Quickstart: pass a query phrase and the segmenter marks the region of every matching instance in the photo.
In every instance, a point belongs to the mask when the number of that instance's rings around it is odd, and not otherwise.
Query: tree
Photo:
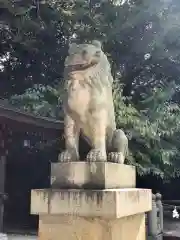
[[[2,33],[3,38],[1,40],[0,56],[3,56],[8,53],[8,58],[2,63],[0,75],[1,80],[0,85],[0,96],[3,98],[7,98],[12,95],[18,93],[23,93],[28,88],[32,87],[34,84],[39,83],[49,85],[54,84],[62,78],[64,57],[67,53],[67,39],[71,32],[68,21],[66,21],[66,13],[63,8],[56,8],[56,6],[47,2],[39,1],[38,6],[32,4],[32,1],[18,1],[12,4],[11,0],[5,0],[0,3],[1,16],[0,17]],[[61,1],[62,7],[63,5],[63,1]]]
[[[179,91],[179,78],[180,74],[179,63],[180,59],[179,36],[179,29],[180,25],[178,21],[180,6],[177,0],[172,3],[167,1],[163,3],[159,0],[151,0],[127,1],[123,4],[111,1],[85,1],[78,0],[66,2],[51,1],[29,8],[26,3],[24,8],[30,10],[22,14],[20,20],[14,13],[9,16],[10,6],[5,8],[7,20],[3,17],[5,23],[4,26],[8,25],[8,30],[3,30],[6,45],[1,44],[3,49],[2,54],[10,52],[10,57],[5,65],[6,70],[2,72],[3,81],[8,83],[8,96],[18,93],[9,100],[26,110],[31,111],[38,115],[57,117],[58,98],[62,96],[62,92],[58,95],[56,89],[56,82],[62,82],[63,68],[63,63],[67,50],[68,43],[73,41],[80,42],[87,40],[96,39],[102,40],[104,48],[111,62],[113,75],[115,80],[114,97],[116,111],[117,125],[131,134],[129,162],[137,166],[139,174],[145,174],[152,173],[161,177],[179,175],[178,159],[180,154],[179,143],[179,124],[180,120]],[[14,77],[21,79],[12,92],[11,82]],[[15,34],[7,41],[8,37],[7,32]],[[18,41],[14,41],[15,36],[20,36]],[[17,31],[20,27],[24,31]]]
[[[149,97],[144,101],[140,110],[136,108],[131,104],[126,105],[123,100],[118,88],[115,88],[114,96],[116,111],[116,119],[119,127],[124,129],[130,137],[130,151],[128,159],[128,162],[136,166],[140,175],[149,174],[153,174],[159,177],[164,178],[179,176],[179,166],[178,162],[179,154],[179,139],[178,135],[180,130],[180,125],[179,121],[180,117],[180,109],[178,104],[169,102],[170,86],[168,86],[164,89],[156,88],[151,97]],[[174,94],[172,90],[170,94]]]

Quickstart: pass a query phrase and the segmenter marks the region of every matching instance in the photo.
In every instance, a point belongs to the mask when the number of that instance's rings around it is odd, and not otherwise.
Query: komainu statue
[[[115,117],[112,93],[112,87],[113,79],[111,73],[111,68],[108,60],[101,48],[101,43],[95,40],[88,44],[70,44],[68,55],[65,61],[65,67],[64,76],[65,86],[64,113],[65,113],[64,126],[65,142],[66,148],[64,152],[60,153],[59,158],[59,162],[75,161],[79,161],[79,137],[80,131],[91,146],[91,151],[87,154],[86,161],[109,161],[123,164],[128,150],[128,140],[124,132],[121,130],[116,129]]]

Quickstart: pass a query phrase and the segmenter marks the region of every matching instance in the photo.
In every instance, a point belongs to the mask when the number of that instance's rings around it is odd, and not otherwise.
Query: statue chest
[[[68,86],[67,97],[67,105],[70,110],[74,111],[79,114],[81,115],[82,114],[86,111],[89,105],[90,99],[90,93],[89,89],[82,81],[74,80],[75,81],[70,81]]]

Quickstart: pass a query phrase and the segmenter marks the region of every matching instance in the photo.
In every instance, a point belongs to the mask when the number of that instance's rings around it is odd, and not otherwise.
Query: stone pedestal
[[[102,162],[71,162],[69,163],[52,163],[51,168],[51,184],[53,188],[78,189],[98,189],[121,188],[131,188],[135,187],[136,181],[136,172],[135,167],[126,165],[107,162],[106,163]]]
[[[109,220],[107,219],[98,218],[90,219],[92,218],[74,216],[50,215],[52,216],[46,215],[40,215],[39,226],[39,239],[48,240],[80,240],[78,239],[85,240],[129,240],[141,240],[141,239],[145,240],[145,229],[144,225],[145,221],[144,214],[139,214],[130,217],[126,217],[118,219]]]
[[[52,164],[52,169],[51,173],[52,179],[52,189],[40,189],[32,190],[31,197],[31,214],[39,214],[39,240],[124,240],[146,240],[145,227],[145,212],[151,211],[152,203],[151,190],[145,189],[139,189],[135,188],[135,167],[112,163],[86,163],[75,162],[73,163],[64,163]]]

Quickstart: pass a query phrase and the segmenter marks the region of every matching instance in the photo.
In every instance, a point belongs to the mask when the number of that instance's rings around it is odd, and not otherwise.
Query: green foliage
[[[177,135],[180,130],[180,109],[178,105],[174,103],[168,103],[167,98],[169,99],[169,95],[165,95],[165,94],[169,87],[166,89],[157,89],[151,97],[142,103],[143,107],[139,110],[132,104],[130,103],[126,105],[121,93],[120,89],[115,88],[114,95],[114,99],[116,111],[116,119],[119,127],[123,128],[127,133],[130,138],[130,150],[128,160],[129,163],[137,166],[138,172],[141,175],[147,174],[151,173],[162,178],[167,178],[173,175],[174,176],[179,174],[179,165],[175,162],[179,155],[179,140],[177,139]],[[155,98],[156,95],[156,101],[160,100],[155,104],[155,108],[151,107]],[[162,91],[164,95],[164,99],[162,102]]]
[[[63,9],[59,7],[59,8],[51,1],[44,3],[37,0],[37,6],[31,3],[33,1],[18,1],[14,2],[12,7],[12,1],[6,1],[0,1],[0,20],[2,32],[0,55],[1,56],[8,52],[10,57],[4,62],[4,70],[0,72],[0,76],[1,80],[0,85],[0,96],[6,98],[14,94],[22,94],[26,89],[31,87],[35,84],[51,85],[59,82],[63,74],[63,66],[64,60],[67,50],[67,45],[66,40],[72,32],[66,19],[66,13],[64,13]],[[63,6],[63,1],[60,2]]]
[[[17,95],[13,95],[10,99],[11,104],[16,105],[18,108],[31,113],[34,113],[35,115],[47,117],[57,118],[57,119],[61,117],[62,119],[62,113],[60,97],[60,92],[56,90],[57,89],[47,85],[45,86],[41,84],[36,84],[32,87],[34,88],[29,88],[23,93],[25,94]]]
[[[180,8],[179,0],[175,0],[172,5],[169,1],[151,0],[127,1],[123,4],[119,1],[84,1],[80,0],[62,1],[37,1],[35,5],[30,1],[21,1],[15,2],[13,8],[11,1],[5,0],[0,3],[0,25],[2,32],[0,55],[2,56],[8,52],[10,57],[3,63],[4,69],[0,74],[1,79],[0,86],[0,96],[9,98],[11,102],[20,108],[38,115],[62,118],[61,104],[63,85],[57,88],[55,84],[63,81],[63,64],[67,51],[68,43],[73,41],[80,42],[95,39],[102,40],[104,49],[111,62],[113,75],[116,80],[114,87],[114,97],[117,125],[126,131],[130,138],[130,153],[127,161],[136,166],[140,175],[151,173],[162,178],[173,177],[179,175],[180,140],[179,136],[180,128],[180,100],[179,96],[180,84],[179,78],[180,74],[180,30],[179,12]]]

